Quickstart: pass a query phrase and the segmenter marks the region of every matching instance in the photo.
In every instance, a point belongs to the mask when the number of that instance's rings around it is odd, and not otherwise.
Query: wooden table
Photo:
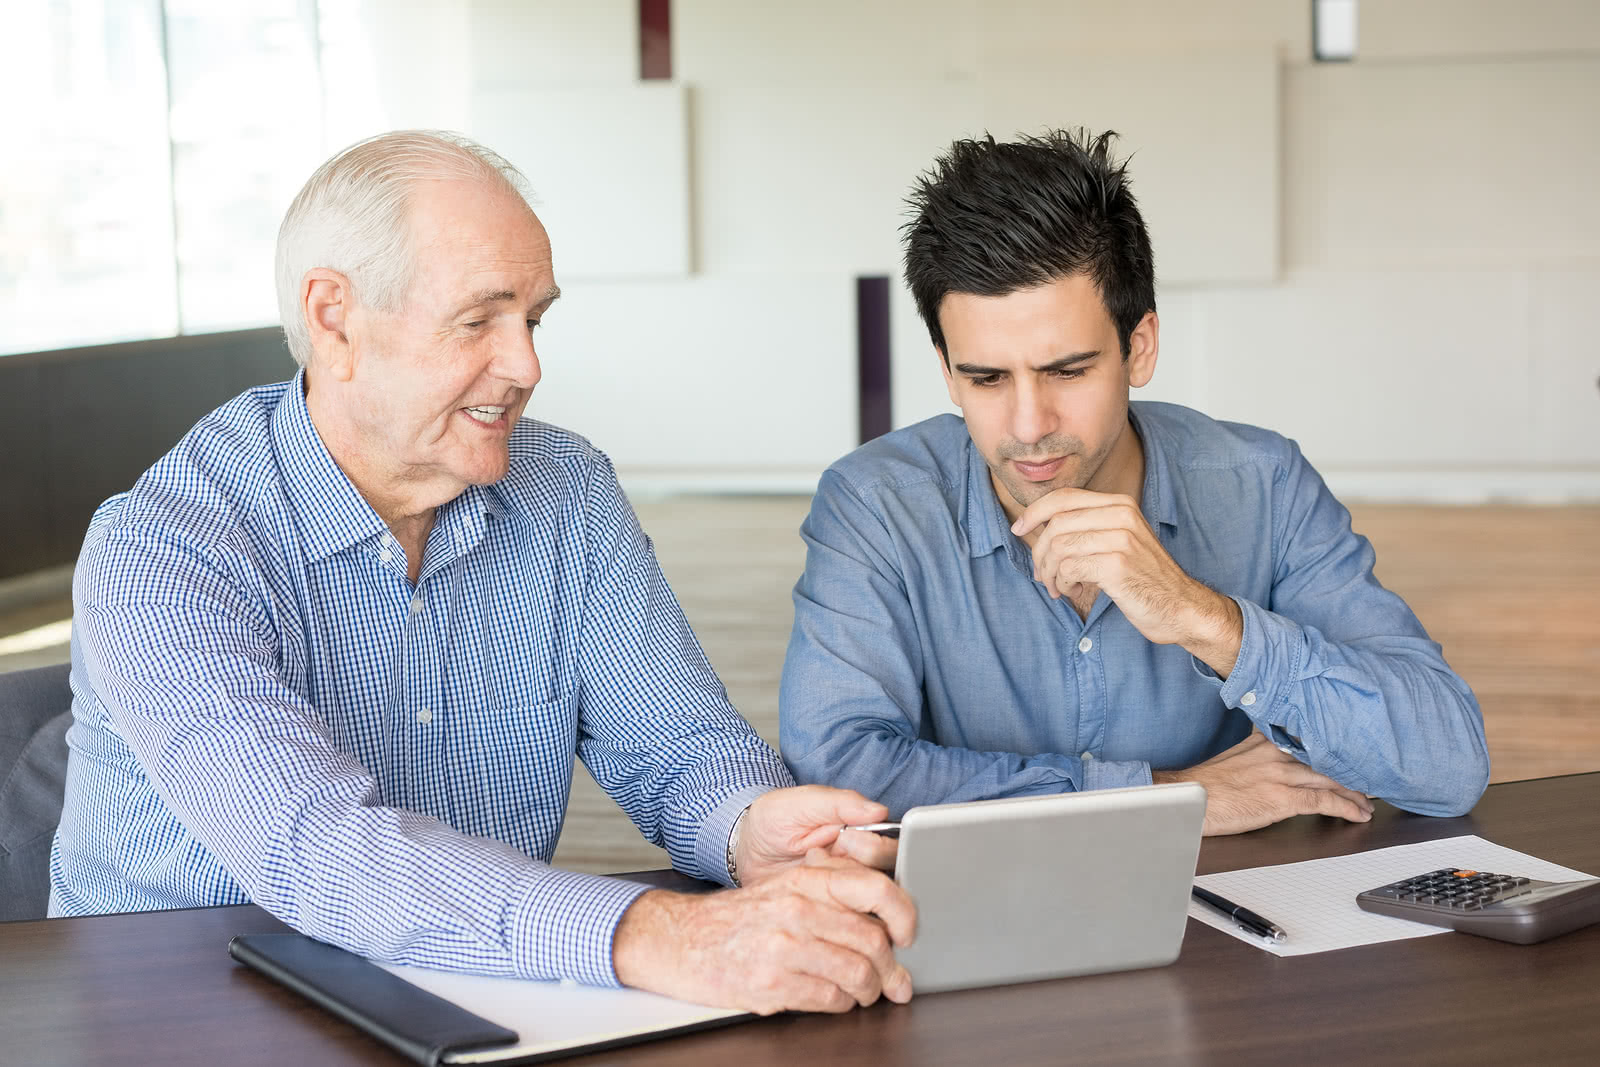
[[[1167,968],[915,998],[909,1006],[882,1004],[842,1016],[786,1016],[565,1061],[577,1065],[834,1064],[1189,1063],[1496,1064],[1600,1062],[1600,925],[1537,946],[1517,947],[1463,935],[1420,938],[1304,957],[1279,958],[1191,921],[1179,962]],[[0,1064],[166,1063],[220,1066],[404,1063],[371,1039],[228,959],[225,945],[233,934],[284,928],[261,910],[248,906],[0,924]],[[1443,821],[1405,814],[1380,803],[1374,821],[1361,827],[1308,816],[1240,837],[1207,840],[1199,857],[1201,873],[1325,856],[1471,833],[1576,869],[1600,872],[1600,773],[1495,785],[1468,817]]]

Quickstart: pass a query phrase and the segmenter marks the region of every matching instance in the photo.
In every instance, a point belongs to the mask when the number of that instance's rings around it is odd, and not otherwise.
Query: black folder
[[[519,1034],[480,1017],[401,978],[355,954],[295,933],[236,936],[228,944],[231,957],[311,1000],[325,1010],[354,1025],[418,1063],[435,1067],[447,1053],[515,1044]]]
[[[297,992],[330,1013],[354,1025],[415,1062],[433,1067],[470,1054],[472,1062],[529,1064],[732,1024],[752,1018],[748,1013],[703,1009],[691,1010],[689,1019],[657,1020],[631,1027],[625,1023],[591,1035],[568,1035],[546,1040],[534,1034],[531,1039],[471,1012],[452,1001],[428,991],[355,954],[295,933],[236,936],[228,944],[232,958]]]

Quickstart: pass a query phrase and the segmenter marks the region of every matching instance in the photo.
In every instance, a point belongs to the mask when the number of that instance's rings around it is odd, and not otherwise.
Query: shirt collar
[[[272,416],[272,436],[280,472],[299,523],[309,559],[319,561],[388,529],[384,522],[336,464],[312,422],[305,397],[304,369],[299,370]]]
[[[304,536],[308,558],[319,562],[345,549],[389,532],[386,524],[333,460],[309,416],[302,368],[272,415],[272,433],[279,466]],[[498,487],[469,486],[461,495],[439,508],[434,525],[446,557],[458,555],[481,541],[487,516],[505,519],[508,510]]]
[[[1147,520],[1174,527],[1178,525],[1177,506],[1171,489],[1176,481],[1176,474],[1172,467],[1172,452],[1162,437],[1157,420],[1141,416],[1139,403],[1130,403],[1128,416],[1142,443],[1144,458],[1144,484],[1141,499],[1141,509]]]
[[[988,465],[969,434],[964,442],[967,455],[968,481],[964,526],[970,555],[975,558],[987,555],[1006,544],[1007,538],[1011,537],[1010,526],[1000,505],[991,481]]]
[[[963,524],[971,558],[981,557],[1003,547],[1011,536],[1010,526],[993,487],[988,466],[969,434],[965,442],[968,472],[967,498]],[[1142,441],[1144,456],[1144,482],[1141,500],[1142,513],[1151,521],[1173,526],[1177,524],[1175,503],[1170,492],[1172,477],[1168,467],[1169,457],[1152,420],[1141,418],[1135,405],[1130,404],[1129,412],[1130,422]]]

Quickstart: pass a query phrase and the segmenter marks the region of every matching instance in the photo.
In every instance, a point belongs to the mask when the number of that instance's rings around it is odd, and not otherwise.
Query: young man
[[[1412,612],[1373,577],[1373,551],[1293,442],[1267,430],[1216,421],[1177,405],[1129,402],[1129,390],[1152,379],[1160,345],[1150,241],[1111,138],[1076,132],[1010,142],[960,140],[916,186],[906,241],[905,272],[960,417],[942,415],[867,443],[826,471],[802,533],[809,548],[781,690],[781,750],[799,780],[855,787],[899,813],[914,805],[1194,779],[1208,787],[1207,833],[1241,832],[1305,812],[1366,821],[1374,794],[1415,812],[1450,816],[1468,811],[1488,782],[1488,762],[1480,711],[1468,686],[1450,670]]]
[[[459,137],[407,131],[356,144],[322,166],[291,205],[278,239],[278,296],[291,352],[303,368],[292,381],[252,390],[215,411],[93,520],[75,575],[74,714],[65,808],[51,859],[52,915],[254,902],[306,934],[381,960],[494,974],[629,984],[704,1003],[758,1010],[834,1010],[912,994],[891,947],[909,940],[916,920],[910,899],[877,869],[894,858],[874,834],[839,834],[840,824],[884,817],[883,807],[843,790],[796,789],[777,755],[737,715],[690,630],[605,457],[579,436],[521,416],[541,375],[532,333],[558,296],[548,238],[504,159]],[[681,871],[743,889],[695,897],[551,868],[576,756]]]

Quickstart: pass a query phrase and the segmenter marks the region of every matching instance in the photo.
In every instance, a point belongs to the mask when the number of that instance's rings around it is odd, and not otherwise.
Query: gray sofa
[[[71,721],[71,697],[67,664],[0,674],[0,921],[44,917],[48,898],[48,863],[53,834],[61,815],[67,759],[65,733]]]

